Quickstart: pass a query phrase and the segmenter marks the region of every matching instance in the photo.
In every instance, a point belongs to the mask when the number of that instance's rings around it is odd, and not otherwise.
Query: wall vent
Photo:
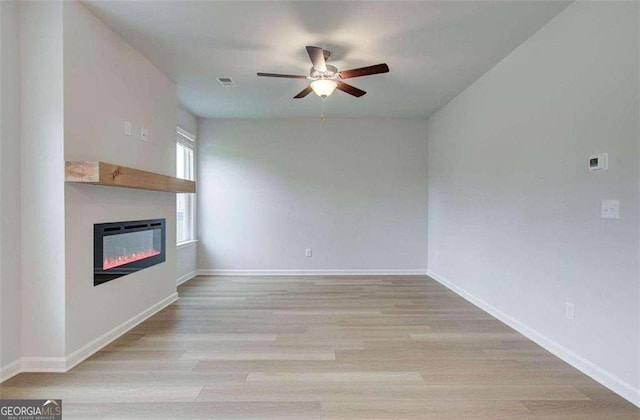
[[[218,77],[217,80],[223,87],[235,87],[236,85],[234,81],[231,78],[227,77]]]

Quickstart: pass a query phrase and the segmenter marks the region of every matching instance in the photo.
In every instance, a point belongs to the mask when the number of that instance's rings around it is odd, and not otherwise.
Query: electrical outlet
[[[140,139],[145,142],[147,142],[149,138],[149,132],[148,128],[146,128],[142,127],[140,131]]]
[[[565,304],[565,314],[567,319],[571,321],[575,321],[575,306],[573,303],[567,302]]]
[[[311,248],[307,248],[305,251],[305,256],[308,257],[312,257],[312,250]]]
[[[125,121],[124,126],[125,134],[126,136],[130,136],[132,135],[131,126],[131,122],[129,121]]]

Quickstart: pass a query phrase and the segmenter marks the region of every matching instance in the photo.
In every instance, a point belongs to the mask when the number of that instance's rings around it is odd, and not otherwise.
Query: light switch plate
[[[606,219],[619,219],[620,204],[619,200],[614,200],[608,199],[610,200],[602,200],[601,211],[601,218]]]
[[[126,136],[131,136],[132,132],[131,131],[131,122],[129,121],[125,121],[124,125],[125,133]]]
[[[146,128],[142,127],[140,133],[140,137],[142,141],[147,142],[149,138],[149,132],[148,128]]]
[[[575,319],[575,306],[573,303],[569,302],[565,302],[565,315],[567,320],[574,321]]]

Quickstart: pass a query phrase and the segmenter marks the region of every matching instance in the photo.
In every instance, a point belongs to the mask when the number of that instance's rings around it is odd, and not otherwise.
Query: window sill
[[[178,243],[177,242],[176,249],[180,249],[195,245],[199,242],[198,241],[197,239],[193,240],[190,240]]]

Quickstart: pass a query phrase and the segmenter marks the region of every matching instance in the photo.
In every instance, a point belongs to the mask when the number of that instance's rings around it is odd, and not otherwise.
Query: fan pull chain
[[[322,98],[322,105],[321,109],[320,122],[323,123],[324,123],[326,119],[325,118],[325,104],[326,98]]]

